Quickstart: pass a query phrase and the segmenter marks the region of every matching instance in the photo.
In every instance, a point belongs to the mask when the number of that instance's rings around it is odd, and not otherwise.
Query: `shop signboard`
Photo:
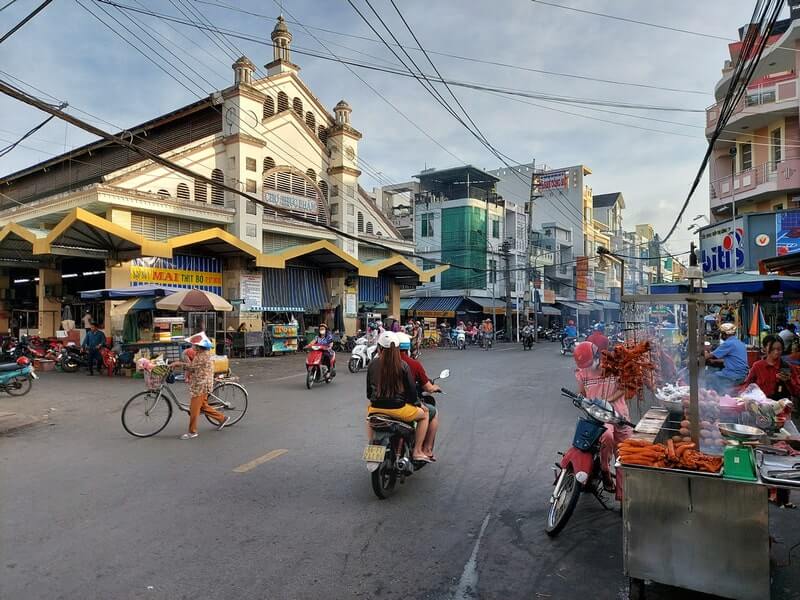
[[[589,262],[587,257],[579,257],[576,262],[576,282],[575,299],[578,301],[588,301],[588,296]]]
[[[357,317],[357,293],[345,293],[345,316],[350,317]]]
[[[543,303],[548,304],[554,304],[556,301],[556,295],[554,290],[548,289],[543,290]]]
[[[542,174],[539,179],[539,190],[542,191],[554,189],[567,189],[569,182],[569,174],[567,170],[563,171],[553,172]]]
[[[784,211],[775,213],[776,221],[775,235],[776,251],[777,255],[786,255],[800,252],[800,211]]]
[[[221,262],[216,257],[203,257],[187,255],[175,255],[172,259],[149,257],[143,257],[132,260],[130,268],[130,282],[132,286],[143,285],[160,285],[167,287],[186,289],[194,288],[222,295],[222,269]]]
[[[263,278],[261,274],[242,273],[240,276],[240,297],[243,301],[239,310],[248,311],[261,306],[263,301],[262,295],[263,285]]]
[[[286,209],[316,215],[318,211],[317,199],[292,194],[273,191],[266,191],[264,195],[264,199],[266,203]]]
[[[745,250],[743,220],[739,217],[736,222],[736,227],[734,232],[729,222],[705,228],[700,233],[700,244],[702,268],[705,275],[714,275],[743,268],[745,264]]]

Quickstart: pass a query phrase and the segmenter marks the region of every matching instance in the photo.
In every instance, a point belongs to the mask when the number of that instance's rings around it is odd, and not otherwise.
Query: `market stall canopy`
[[[316,267],[327,269],[335,269],[356,270],[360,272],[365,265],[328,240],[319,240],[312,243],[290,247],[277,252],[264,255],[264,266],[280,269],[286,267],[288,262],[292,261],[308,263]]]
[[[593,308],[589,305],[581,303],[575,302],[564,302],[560,301],[555,303],[570,310],[575,311],[579,313],[585,314],[589,314]]]
[[[46,238],[37,240],[34,246],[34,254],[52,254],[72,256],[85,256],[93,254],[121,260],[126,260],[142,256],[171,257],[172,253],[168,244],[143,238],[143,236],[83,209],[76,208],[56,225]]]
[[[380,275],[387,275],[402,285],[410,287],[416,287],[422,283],[429,282],[432,277],[450,267],[444,265],[429,271],[424,271],[405,257],[399,255],[395,255],[388,258],[363,261],[365,266],[360,271],[362,276],[371,277],[377,277]]]
[[[206,256],[226,257],[245,256],[255,259],[258,266],[261,266],[259,262],[262,254],[257,248],[241,240],[232,234],[217,227],[179,236],[170,240],[169,245],[174,252],[187,253],[194,253]]]
[[[741,292],[755,294],[776,294],[780,292],[795,292],[800,291],[800,277],[766,275],[751,273],[727,273],[704,280],[706,285],[703,289],[703,293]],[[671,283],[651,285],[651,294],[672,294],[686,292],[690,289],[688,281],[680,281]]]
[[[561,316],[561,311],[555,308],[550,306],[542,305],[540,311],[537,313],[548,316]]]
[[[117,288],[112,288],[84,291],[79,293],[80,297],[85,300],[119,300],[140,297],[163,297],[180,291],[178,289],[154,285],[143,285],[139,286],[132,286]]]
[[[199,312],[216,311],[229,312],[233,310],[233,306],[223,298],[214,293],[195,289],[181,290],[156,302],[156,307],[162,310],[192,312]]]
[[[119,314],[125,314],[131,311],[155,310],[156,306],[156,302],[155,297],[137,297],[128,299],[116,306],[114,310]]]
[[[0,230],[0,262],[16,264],[23,264],[26,266],[39,264],[42,257],[37,257],[33,255],[33,250],[35,242],[39,239],[45,238],[48,232],[41,230],[33,230],[26,228],[14,223],[9,223]]]
[[[456,312],[461,312],[480,308],[476,304],[468,300],[463,296],[442,296],[440,297],[427,297],[417,298],[416,301],[408,310],[418,316],[428,317],[451,318],[456,316]]]
[[[468,297],[469,300],[479,305],[485,313],[492,314],[493,311],[496,314],[503,314],[506,309],[506,302],[502,300],[489,298],[477,297]],[[512,305],[512,309],[516,312],[516,308]]]

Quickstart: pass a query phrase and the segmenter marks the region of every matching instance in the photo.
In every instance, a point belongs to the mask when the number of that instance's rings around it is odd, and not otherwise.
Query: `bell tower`
[[[271,38],[273,47],[273,61],[264,66],[269,76],[288,71],[296,72],[301,69],[291,62],[290,48],[292,39],[292,35],[287,26],[283,15],[279,15],[275,26],[271,34]]]

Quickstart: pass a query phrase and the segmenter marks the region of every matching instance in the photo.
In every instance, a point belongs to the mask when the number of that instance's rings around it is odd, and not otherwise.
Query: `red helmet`
[[[597,348],[592,342],[585,341],[576,345],[573,353],[573,357],[577,367],[582,369],[591,367],[593,365],[597,352]]]
[[[16,361],[17,365],[24,367],[29,366],[30,362],[29,358],[22,356],[23,357],[19,357]]]

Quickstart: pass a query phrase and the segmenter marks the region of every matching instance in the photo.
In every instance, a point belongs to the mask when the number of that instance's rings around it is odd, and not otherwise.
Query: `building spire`
[[[290,62],[290,46],[292,39],[292,35],[287,26],[284,18],[281,12],[278,18],[275,26],[271,34],[271,38],[273,42],[274,58],[275,61],[282,60]]]

